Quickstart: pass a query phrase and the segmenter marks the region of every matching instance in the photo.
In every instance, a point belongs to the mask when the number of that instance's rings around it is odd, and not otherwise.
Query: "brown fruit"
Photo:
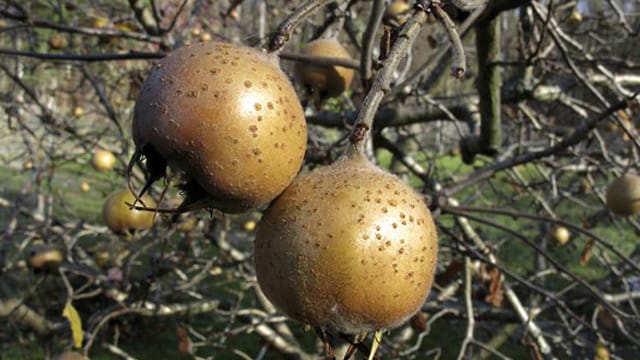
[[[383,23],[389,26],[399,27],[403,25],[406,21],[410,15],[411,11],[411,7],[406,1],[402,0],[393,0],[386,8],[383,17]]]
[[[71,351],[65,351],[56,357],[55,360],[88,360],[88,358],[77,352]]]
[[[154,217],[154,211],[131,209],[128,204],[133,204],[135,200],[134,195],[128,190],[123,190],[112,193],[106,200],[103,206],[102,214],[105,223],[113,232],[122,233],[134,230],[142,230],[152,228]],[[151,208],[155,208],[156,204],[153,199],[146,195],[140,198],[145,207]],[[136,205],[140,206],[142,205],[139,201]]]
[[[28,263],[31,268],[35,270],[50,271],[55,271],[63,261],[64,256],[61,250],[52,245],[41,243],[32,246],[29,252]]]
[[[136,145],[147,156],[147,168],[164,168],[164,162],[183,173],[187,184],[195,184],[207,197],[208,206],[228,212],[242,212],[266,204],[282,192],[299,171],[306,148],[307,135],[304,114],[295,91],[278,65],[276,58],[258,50],[221,42],[204,42],[193,46],[178,49],[155,66],[143,85],[135,107],[133,126],[133,134]],[[161,159],[150,163],[150,158]]]
[[[92,164],[95,170],[100,171],[106,171],[110,170],[114,167],[116,160],[115,156],[112,152],[105,150],[97,150],[94,154],[92,158]]]
[[[640,210],[640,176],[627,173],[611,182],[607,189],[606,196],[606,204],[610,211],[616,214],[626,216],[637,214]]]
[[[58,50],[66,48],[68,45],[68,41],[66,37],[64,35],[56,33],[56,34],[51,35],[48,42],[51,49]]]
[[[550,234],[550,237],[553,242],[558,245],[563,245],[567,243],[570,239],[571,235],[569,230],[566,228],[562,226],[556,226]]]
[[[323,66],[300,62],[296,64],[294,71],[296,79],[299,83],[309,87],[322,96],[335,97],[339,95],[349,88],[354,74],[354,69],[337,66]],[[350,56],[346,49],[334,38],[324,38],[315,40],[309,43],[303,48],[302,54],[311,56],[348,59]]]
[[[430,213],[420,196],[396,177],[371,164],[359,154],[353,154],[329,166],[298,178],[268,208],[258,227],[255,246],[255,262],[258,281],[263,291],[275,306],[296,320],[334,332],[356,334],[400,325],[420,309],[431,287],[437,260],[437,234]]]

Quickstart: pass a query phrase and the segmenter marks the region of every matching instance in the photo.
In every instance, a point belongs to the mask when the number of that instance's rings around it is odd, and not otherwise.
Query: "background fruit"
[[[99,171],[107,171],[112,169],[115,164],[116,160],[114,154],[109,151],[105,150],[97,150],[94,154],[92,158],[92,164],[94,168]]]
[[[311,88],[322,96],[335,97],[344,92],[350,85],[352,81],[354,73],[353,69],[337,66],[329,67],[300,62],[295,65],[295,76],[297,81],[302,84]],[[323,57],[346,58],[351,58],[346,49],[334,38],[324,38],[315,40],[307,44],[301,51],[305,55]]]
[[[64,35],[56,33],[50,36],[48,43],[51,49],[60,50],[66,48],[68,45],[68,41],[66,37]]]
[[[563,245],[567,243],[570,239],[571,233],[570,235],[570,231],[566,228],[562,226],[558,226],[554,227],[550,235],[551,240],[555,243],[559,245]]]
[[[257,50],[230,44],[215,42],[205,42],[176,50],[156,66],[144,83],[135,107],[133,134],[136,145],[148,157],[159,159],[158,164],[151,163],[151,167],[162,167],[164,159],[184,174],[187,182],[196,183],[208,197],[208,205],[229,212],[239,212],[258,207],[270,201],[288,185],[299,170],[305,152],[307,135],[303,111],[295,91],[273,58]]]
[[[83,116],[85,112],[84,108],[80,106],[75,106],[73,110],[73,114],[75,117],[79,117]]]
[[[383,17],[383,22],[388,25],[397,27],[403,25],[406,21],[410,15],[411,6],[404,0],[393,0],[386,8]]]
[[[82,184],[81,182],[81,190],[86,193],[87,192],[89,192],[90,188],[90,186],[87,182],[83,182]]]
[[[397,326],[415,313],[422,305],[430,289],[436,265],[437,251],[437,235],[431,216],[420,196],[394,176],[372,165],[359,154],[344,160],[297,179],[270,205],[258,227],[255,246],[255,263],[259,284],[269,299],[286,314],[302,322],[334,331],[354,334]]]
[[[607,206],[613,213],[626,216],[635,214],[640,211],[640,176],[627,173],[611,182],[607,189],[606,198],[606,202]]]
[[[113,231],[119,233],[135,230],[141,230],[148,229],[153,225],[154,215],[153,211],[146,211],[142,210],[130,209],[127,203],[132,204],[135,200],[134,195],[128,190],[123,190],[112,193],[106,200],[103,207],[102,213],[105,224]],[[145,206],[149,208],[155,208],[157,203],[150,197],[145,195],[141,199]],[[142,205],[138,202],[138,206]]]
[[[32,246],[29,252],[28,263],[31,268],[36,270],[55,271],[63,261],[64,257],[62,251],[54,246],[49,244],[40,243]]]

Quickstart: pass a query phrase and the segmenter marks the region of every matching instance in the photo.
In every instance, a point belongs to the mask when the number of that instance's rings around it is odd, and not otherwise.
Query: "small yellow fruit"
[[[559,245],[563,245],[567,243],[570,239],[570,235],[571,237],[570,231],[566,228],[562,226],[556,226],[553,230],[550,235],[551,240],[556,244]]]
[[[29,160],[28,160],[24,162],[23,167],[24,170],[29,170],[33,169],[33,162]]]
[[[33,245],[30,250],[28,259],[28,263],[31,268],[35,270],[54,271],[56,270],[62,262],[64,257],[62,253],[59,249],[52,245],[42,243]]]
[[[200,41],[203,42],[210,41],[212,40],[212,36],[209,33],[205,32],[199,36]]]
[[[58,50],[66,48],[68,45],[68,41],[66,37],[63,35],[57,33],[50,36],[48,43],[51,49]]]
[[[606,196],[606,203],[609,210],[615,214],[626,216],[637,214],[640,210],[640,176],[627,173],[611,182],[607,189]]]
[[[94,28],[104,28],[108,26],[109,25],[109,21],[107,18],[99,16],[95,17],[91,20],[91,26]]]
[[[575,26],[582,22],[583,20],[583,15],[578,11],[573,11],[569,17],[569,23],[574,26]]]
[[[250,232],[254,230],[256,226],[256,222],[252,220],[248,220],[250,221],[246,221],[243,225],[244,229],[248,232]]]
[[[92,164],[95,170],[100,171],[106,171],[110,170],[114,167],[116,160],[114,154],[109,151],[105,150],[97,150],[94,154],[92,160]]]
[[[85,113],[84,109],[82,107],[78,106],[75,106],[73,110],[73,115],[76,117],[80,117],[84,115]]]
[[[85,182],[84,181],[81,185],[81,190],[86,193],[89,192],[90,188],[89,184]]]
[[[151,228],[154,220],[154,212],[150,211],[131,209],[129,205],[134,203],[135,199],[134,195],[128,190],[123,190],[112,193],[106,200],[104,204],[102,213],[105,224],[113,231],[117,233],[122,233],[134,230],[142,230]],[[154,200],[146,195],[141,198],[141,200],[147,208],[155,208],[156,204]]]
[[[196,37],[200,36],[202,32],[200,28],[193,28],[191,31],[191,35],[195,37]]]

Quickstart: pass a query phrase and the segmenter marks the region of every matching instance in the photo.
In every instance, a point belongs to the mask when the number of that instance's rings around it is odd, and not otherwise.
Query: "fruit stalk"
[[[284,45],[289,39],[291,34],[298,24],[318,9],[328,4],[332,0],[309,0],[290,14],[279,26],[277,30],[271,38],[268,47],[268,51],[272,53],[280,51]]]

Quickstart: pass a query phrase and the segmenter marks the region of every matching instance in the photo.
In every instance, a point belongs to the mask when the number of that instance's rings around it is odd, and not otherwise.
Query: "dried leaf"
[[[593,254],[593,247],[595,244],[595,240],[592,239],[586,243],[580,258],[580,263],[582,266],[586,266],[590,260]]]
[[[185,328],[177,324],[176,329],[176,334],[178,338],[178,350],[181,354],[186,355],[192,353],[193,349],[192,343]]]
[[[68,319],[71,328],[73,340],[73,344],[75,348],[82,348],[83,336],[82,322],[78,312],[72,305],[71,301],[68,301],[64,307],[62,315]]]
[[[485,301],[490,304],[494,305],[496,307],[501,307],[503,300],[504,296],[502,288],[502,279],[500,271],[497,267],[493,267],[487,271],[490,277],[489,294],[485,297]]]
[[[436,281],[440,286],[444,286],[455,280],[459,275],[462,271],[464,266],[464,262],[461,258],[456,258],[451,260],[444,272],[440,273],[441,274],[436,275]]]

